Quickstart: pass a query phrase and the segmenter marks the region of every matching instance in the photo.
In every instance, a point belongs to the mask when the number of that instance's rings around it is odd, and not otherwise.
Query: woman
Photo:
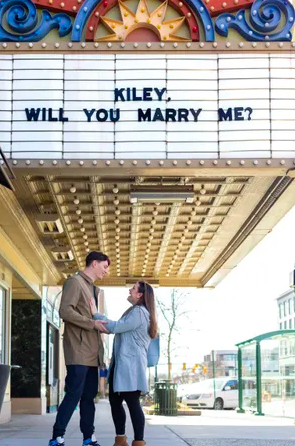
[[[122,316],[118,322],[111,321],[97,312],[94,299],[91,300],[91,308],[94,319],[98,319],[102,321],[109,333],[115,334],[112,358],[109,370],[108,380],[109,384],[109,397],[113,419],[116,431],[115,446],[128,446],[127,439],[125,433],[126,415],[123,406],[123,401],[125,400],[129,410],[134,432],[134,440],[131,446],[145,446],[144,433],[145,418],[139,400],[141,392],[146,392],[149,390],[146,376],[147,360],[147,351],[149,346],[150,340],[157,336],[157,326],[155,310],[155,302],[153,288],[147,283],[139,281],[129,291],[129,296],[127,300],[133,305]]]

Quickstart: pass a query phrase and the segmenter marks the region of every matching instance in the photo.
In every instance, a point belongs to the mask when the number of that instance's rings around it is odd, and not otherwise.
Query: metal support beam
[[[238,355],[237,353],[238,361],[238,398],[239,406],[237,410],[237,413],[245,413],[245,411],[243,408],[243,391],[242,372],[242,349],[240,348],[238,348]]]
[[[263,416],[262,409],[262,385],[261,378],[262,380],[261,365],[261,345],[259,341],[256,344],[256,380],[257,400],[257,410],[254,414],[258,416]]]

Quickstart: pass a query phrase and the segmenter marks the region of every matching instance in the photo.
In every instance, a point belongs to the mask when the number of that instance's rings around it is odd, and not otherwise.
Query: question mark
[[[253,111],[254,110],[250,107],[245,108],[245,111],[249,111],[248,120],[251,120],[251,115]]]

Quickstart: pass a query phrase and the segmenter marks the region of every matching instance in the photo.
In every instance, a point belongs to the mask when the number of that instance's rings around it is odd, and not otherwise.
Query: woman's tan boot
[[[125,436],[117,436],[116,435],[115,440],[114,446],[129,446],[128,442],[127,441],[127,437]]]
[[[135,439],[132,443],[132,446],[145,446],[146,444],[146,442],[144,440],[140,441],[135,441]]]

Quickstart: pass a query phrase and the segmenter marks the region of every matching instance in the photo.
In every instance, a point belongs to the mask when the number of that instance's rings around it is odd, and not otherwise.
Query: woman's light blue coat
[[[125,315],[123,315],[119,321],[110,321],[104,316],[98,313],[94,315],[94,319],[105,320],[109,321],[106,327],[110,333],[115,334],[111,364],[110,363],[109,372],[115,362],[114,378],[113,383],[114,392],[137,391],[148,392],[148,384],[146,375],[147,365],[147,353],[151,338],[148,333],[150,322],[150,318],[148,310],[144,306],[136,305]]]

